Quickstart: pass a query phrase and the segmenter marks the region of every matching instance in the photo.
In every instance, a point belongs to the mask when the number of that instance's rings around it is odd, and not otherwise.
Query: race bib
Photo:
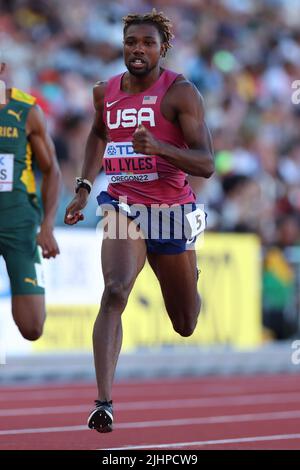
[[[206,216],[204,211],[199,208],[197,208],[197,209],[190,213],[186,215],[191,231],[191,233],[190,238],[194,237],[204,231],[206,227]]]
[[[12,154],[1,154],[0,152],[0,192],[9,192],[13,190],[13,180],[14,160],[14,155]]]
[[[106,147],[103,161],[104,169],[110,183],[120,183],[137,181],[142,183],[152,181],[158,179],[156,156],[140,154],[135,153],[131,142],[109,142]]]
[[[38,263],[35,263],[35,269],[36,273],[37,285],[40,287],[45,288],[45,280],[43,268],[43,265]]]

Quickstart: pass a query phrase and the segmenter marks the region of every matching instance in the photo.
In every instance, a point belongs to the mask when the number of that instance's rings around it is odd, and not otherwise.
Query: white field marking
[[[262,442],[267,441],[294,440],[300,439],[300,434],[283,434],[281,435],[257,436],[226,439],[212,440],[204,441],[182,442],[177,443],[145,445],[133,446],[127,446],[115,448],[105,449],[97,449],[100,450],[124,450],[128,449],[132,450],[143,449],[170,449],[174,448],[178,449],[187,447],[188,449],[192,447],[204,446],[213,445],[220,445],[238,443]]]
[[[85,389],[94,389],[96,386],[96,384],[92,382],[79,382],[74,383],[70,382],[54,382],[34,382],[18,384],[3,385],[2,387],[0,384],[0,390],[8,393],[12,392],[12,393],[16,392],[39,391],[60,390],[65,391],[63,390],[78,389],[76,390]]]
[[[248,388],[248,383],[243,386],[222,383],[222,379],[220,379],[220,383],[213,384],[201,383],[201,379],[197,381],[185,378],[179,381],[172,381],[167,379],[159,382],[146,381],[132,382],[115,382],[114,386],[116,391],[121,393],[124,391],[131,392],[137,388],[142,389],[149,390],[149,387],[159,388],[159,392],[161,391],[166,392],[167,386],[186,389],[187,387],[200,387],[210,393],[215,392],[215,393],[238,392]],[[8,395],[11,393],[18,393],[16,394],[27,392],[32,393],[57,391],[68,392],[71,390],[79,390],[92,391],[96,390],[96,383],[79,384],[70,382],[70,383],[57,384],[50,383],[45,385],[41,384],[27,384],[7,386],[0,386],[0,392]]]
[[[153,410],[155,409],[160,410],[175,409],[179,407],[189,408],[212,407],[236,406],[265,404],[300,403],[300,397],[299,393],[264,395],[229,396],[225,397],[199,398],[179,400],[138,401],[123,403],[117,403],[113,408],[118,411]],[[0,410],[0,417],[16,416],[61,414],[62,413],[69,414],[89,412],[92,407],[91,403],[77,405],[67,405],[43,407],[19,408]]]
[[[53,399],[53,400],[60,399],[84,398],[88,398],[93,399],[96,395],[96,388],[93,390],[76,391],[74,394],[74,390],[70,387],[68,391],[55,390],[41,391],[34,391],[30,392],[24,391],[2,393],[0,389],[0,401],[16,401],[20,402],[36,400],[45,400],[45,401]]]
[[[68,399],[76,397],[93,399],[97,396],[96,388],[88,390],[75,390],[71,388],[67,391],[60,390],[34,391],[24,391],[2,392],[0,391],[0,402],[6,401],[9,402],[17,401],[19,402],[37,400],[45,400]],[[147,387],[146,389],[135,389],[134,392],[138,395],[147,397],[148,396],[157,399],[168,396],[173,392],[168,389],[162,390],[157,393]],[[219,390],[201,389],[201,393],[214,393],[218,396],[224,394],[236,393],[238,394],[243,393],[242,389],[233,388],[229,390]],[[114,392],[114,396],[119,394],[123,397],[132,397],[133,390],[123,390],[116,388]],[[267,391],[264,393],[273,393],[268,391]],[[187,387],[185,384],[185,391]]]
[[[127,388],[146,387],[152,386],[159,387],[166,385],[170,385],[178,387],[186,387],[186,384],[198,385],[204,388],[208,387],[211,392],[219,388],[230,389],[254,387],[261,385],[265,386],[266,384],[283,386],[296,382],[299,386],[299,374],[284,374],[282,375],[270,374],[248,375],[216,376],[209,379],[206,377],[200,376],[178,377],[166,377],[162,379],[152,378],[142,378],[138,380],[116,380],[115,387]],[[59,390],[77,388],[94,388],[96,385],[94,381],[87,380],[86,382],[75,382],[65,381],[38,383],[33,382],[22,384],[12,384],[8,386],[0,386],[3,390],[12,391],[26,390],[30,389],[35,390],[47,390],[55,389]]]
[[[61,427],[39,428],[18,429],[6,430],[0,430],[0,436],[26,434],[33,434],[48,433],[67,432],[84,431],[89,430],[86,425],[79,425],[77,426],[67,426]]]
[[[163,386],[167,385],[186,388],[186,384],[200,386],[204,388],[208,387],[209,392],[220,388],[225,390],[240,390],[240,388],[244,388],[250,384],[246,383],[242,386],[239,384],[232,384],[228,378],[220,377],[211,382],[202,377],[190,377],[180,377],[176,378],[172,377],[167,377],[162,380],[152,379],[154,380],[142,378],[138,381],[128,380],[130,381],[116,381],[115,384],[116,389],[121,388],[130,389],[138,387],[147,388],[150,386],[161,388]],[[0,385],[0,390],[11,392],[18,391],[16,392],[27,391],[38,391],[80,389],[93,389],[96,387],[96,383],[91,381],[81,382],[51,382],[46,383],[36,383],[34,382],[22,384]]]
[[[138,386],[147,387],[150,385],[160,387],[163,385],[181,386],[185,387],[185,383],[198,385],[202,387],[209,387],[210,391],[220,388],[229,389],[254,387],[258,385],[265,385],[268,383],[272,385],[287,385],[293,382],[299,383],[299,374],[296,373],[292,374],[270,374],[248,375],[216,376],[209,378],[202,376],[178,377],[166,377],[162,379],[152,378],[142,378],[138,380],[116,380],[115,387],[135,388]],[[8,386],[0,386],[0,390],[15,391],[32,389],[33,390],[47,390],[55,389],[59,390],[77,388],[93,388],[96,386],[94,381],[78,382],[62,381],[55,382],[37,383],[34,382],[22,384],[12,384]]]
[[[0,401],[25,401],[38,400],[75,399],[79,396],[82,398],[94,399],[96,395],[96,387],[78,390],[78,388],[71,385],[68,389],[52,389],[41,390],[38,388],[32,391],[26,390],[20,390],[2,391],[0,387]],[[170,396],[170,387],[173,385],[176,395],[180,389],[185,392],[188,386],[198,387],[193,393],[212,393],[217,397],[221,395],[242,394],[242,395],[252,393],[248,383],[245,387],[239,386],[225,386],[216,384],[215,386],[202,385],[194,382],[191,385],[189,381],[185,381],[183,386],[178,386],[177,382],[170,382],[160,383],[161,389],[155,392],[155,397]],[[127,383],[123,385],[116,384],[114,393],[117,397],[119,393],[123,397],[132,397],[133,392],[141,396],[149,394],[149,385],[143,383],[144,387],[140,387],[141,383],[132,389],[130,388],[126,391]],[[289,393],[298,392],[300,396],[300,387],[295,387],[294,384],[288,384],[283,381],[281,385],[288,385],[287,390],[283,387],[276,393]],[[269,390],[261,388],[257,386],[254,391],[258,391],[263,394],[270,395],[277,392],[270,382]],[[151,398],[153,398],[154,393],[151,388]],[[180,400],[185,400],[184,395]]]
[[[42,389],[38,388],[35,390],[20,390],[16,389],[11,391],[7,391],[0,388],[0,401],[28,401],[38,399],[45,399],[46,400],[60,398],[62,399],[76,396],[91,397],[96,396],[96,386],[81,390],[71,386],[67,389]],[[191,385],[186,382],[181,386],[183,392],[188,388],[195,387],[195,389],[208,394],[212,393],[217,395],[248,392],[250,391],[244,387],[236,387],[232,386],[226,387],[219,386],[213,387],[201,386],[197,384]],[[152,384],[149,385],[141,386],[141,384],[136,384],[134,388],[134,392],[142,396],[149,396],[153,397],[154,394]],[[127,388],[128,384],[119,386],[116,383],[114,391],[115,395],[132,396],[133,391],[131,387]],[[164,384],[160,384],[161,390],[155,390],[155,395],[160,396],[170,396],[170,388],[174,391],[174,384],[162,383]],[[176,387],[176,392],[178,392],[179,387]],[[267,394],[272,392],[266,391]]]
[[[205,424],[219,424],[241,422],[266,421],[300,419],[300,410],[293,410],[289,411],[285,411],[265,413],[259,413],[236,415],[215,416],[211,417],[189,418],[180,419],[158,420],[149,421],[131,422],[120,423],[115,426],[116,429],[128,429],[151,428],[163,427],[182,426],[200,425]],[[0,430],[0,435],[32,434],[60,432],[68,432],[88,430],[87,426],[78,425],[76,426],[53,427],[43,428],[33,428]]]

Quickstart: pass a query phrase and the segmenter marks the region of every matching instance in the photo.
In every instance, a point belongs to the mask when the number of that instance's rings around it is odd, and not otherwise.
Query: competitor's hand
[[[158,154],[159,145],[159,141],[155,139],[151,133],[144,126],[140,125],[135,131],[133,135],[133,148],[135,152],[147,155],[154,155]]]
[[[64,223],[69,225],[73,225],[82,220],[84,220],[84,216],[81,211],[86,205],[87,203],[89,194],[88,193],[85,189],[79,189],[78,193],[75,196],[71,202],[68,206],[66,210],[64,221]]]
[[[37,243],[42,249],[42,254],[43,258],[47,258],[48,259],[53,257],[54,259],[60,252],[59,248],[53,233],[53,227],[43,223],[42,222],[40,231],[37,235]]]

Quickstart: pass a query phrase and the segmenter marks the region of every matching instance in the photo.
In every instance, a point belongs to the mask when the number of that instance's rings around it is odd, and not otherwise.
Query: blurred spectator
[[[245,175],[232,175],[223,179],[223,192],[225,195],[225,200],[220,209],[220,228],[222,231],[241,232],[250,232],[257,233],[259,226],[259,220],[257,215],[260,199],[259,187],[255,180]]]
[[[295,17],[299,8],[298,0],[262,0],[258,2],[229,0],[149,1],[132,0],[128,3],[123,0],[116,1],[74,0],[62,3],[57,0],[1,0],[0,5],[1,48],[10,61],[15,85],[29,90],[36,95],[47,116],[49,128],[56,143],[66,180],[64,185],[72,192],[72,178],[79,175],[87,132],[92,113],[92,85],[124,70],[122,55],[122,16],[131,11],[147,11],[153,7],[164,10],[172,19],[176,46],[168,55],[165,65],[181,72],[194,82],[204,96],[208,123],[213,132],[216,153],[217,173],[209,183],[193,181],[198,201],[207,204],[209,228],[229,230],[248,230],[258,233],[265,243],[271,244],[276,241],[276,217],[290,210],[300,210],[300,146],[299,141],[300,109],[291,103],[292,81],[300,78],[300,29]],[[254,219],[264,220],[263,226]],[[60,216],[57,223],[63,223]]]
[[[300,220],[297,214],[291,213],[285,215],[278,220],[277,227],[277,237],[276,244],[266,249],[264,259],[263,282],[263,323],[266,328],[270,330],[276,339],[285,339],[296,333],[298,328],[298,324],[295,299],[296,281],[294,271],[287,258],[285,252],[285,248],[292,246],[296,244],[300,244]]]
[[[204,203],[208,214],[208,229],[257,233],[265,248],[263,283],[264,321],[277,338],[287,336],[295,326],[286,322],[287,312],[293,311],[292,301],[295,289],[294,273],[285,256],[286,247],[299,244],[299,222],[296,214],[300,212],[300,105],[292,104],[292,82],[300,79],[300,51],[299,0],[175,0],[95,0],[59,2],[59,0],[0,0],[0,54],[9,62],[14,85],[32,92],[45,112],[49,129],[54,139],[63,174],[63,188],[56,223],[62,226],[65,208],[74,191],[74,180],[80,173],[87,135],[93,113],[92,88],[96,81],[106,79],[125,70],[122,55],[122,17],[130,12],[145,12],[155,7],[170,16],[175,34],[175,47],[169,51],[164,65],[186,75],[203,94],[208,124],[212,131],[216,158],[216,174],[208,181],[190,177],[191,182],[199,203]],[[103,175],[99,175],[93,189],[90,205],[85,210],[84,226],[95,227],[98,222],[96,196],[106,185]]]
[[[65,192],[72,192],[72,179],[79,174],[88,130],[93,112],[92,101],[92,87],[95,82],[125,70],[122,55],[122,16],[131,11],[143,12],[155,7],[169,15],[173,23],[175,47],[169,51],[165,65],[185,74],[199,89],[204,96],[208,123],[213,133],[216,156],[216,174],[209,182],[192,180],[198,201],[207,205],[209,229],[250,231],[258,233],[264,243],[271,245],[277,242],[276,218],[289,212],[300,210],[300,105],[291,104],[292,82],[300,77],[300,27],[295,18],[299,12],[299,0],[262,0],[258,2],[230,0],[179,0],[175,2],[150,0],[103,0],[99,2],[95,0],[60,2],[56,0],[1,0],[0,5],[0,31],[1,51],[9,59],[14,84],[35,94],[46,114],[49,128],[55,141],[65,177]],[[88,217],[91,226],[97,222]],[[57,223],[62,225],[62,218],[58,216]]]

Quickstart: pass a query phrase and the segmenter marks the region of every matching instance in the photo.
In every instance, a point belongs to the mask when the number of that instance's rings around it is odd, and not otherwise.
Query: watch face
[[[90,193],[92,188],[92,185],[88,183],[82,178],[76,178],[76,185],[75,190],[76,194],[78,192],[80,188],[84,188],[85,189]]]

